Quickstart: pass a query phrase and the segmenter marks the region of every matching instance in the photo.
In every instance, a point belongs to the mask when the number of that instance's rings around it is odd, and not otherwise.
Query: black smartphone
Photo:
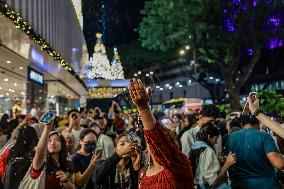
[[[250,115],[251,111],[250,113],[249,107],[249,103],[247,98],[245,105],[243,109],[242,114],[249,115]],[[250,92],[249,95],[248,99],[249,97],[252,101],[253,103],[256,99],[257,92]]]

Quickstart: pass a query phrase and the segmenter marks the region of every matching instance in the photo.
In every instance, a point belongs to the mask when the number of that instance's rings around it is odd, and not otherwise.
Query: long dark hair
[[[7,159],[7,165],[5,169],[5,173],[2,181],[4,186],[4,189],[14,188],[18,188],[21,181],[25,175],[28,170],[30,166],[35,153],[35,146],[37,145],[38,139],[36,132],[33,128],[27,125],[22,125],[19,129],[15,145],[12,147]]]
[[[26,125],[19,127],[19,133],[17,137],[15,145],[12,147],[8,157],[8,161],[9,160],[13,158],[18,157],[28,156],[32,158],[35,152],[34,149],[38,142],[38,138],[35,129],[30,126]]]
[[[3,130],[6,129],[8,125],[6,124],[8,124],[9,116],[8,114],[3,114],[3,116],[1,118],[0,122],[0,126]]]
[[[210,122],[203,125],[200,130],[197,134],[197,141],[203,141],[215,151],[215,150],[212,143],[208,141],[208,136],[219,136],[220,133],[218,129],[213,123]],[[205,147],[200,147],[202,148],[195,149],[190,151],[189,157],[191,161],[192,165],[193,176],[195,176],[197,167],[199,162],[200,154],[207,148]]]
[[[53,135],[55,135],[59,136],[60,141],[61,145],[61,149],[59,153],[59,157],[60,169],[61,170],[65,172],[73,173],[74,170],[72,164],[67,160],[68,154],[66,143],[64,138],[60,132],[54,131],[50,133],[49,138]],[[49,152],[47,154],[47,162],[46,171],[49,173],[54,175],[56,171],[58,171],[59,170],[54,159],[51,156]]]
[[[8,139],[12,138],[11,137],[11,135],[14,129],[19,125],[19,121],[16,119],[14,119],[9,122],[8,123],[7,127],[4,133],[8,135]]]
[[[204,142],[209,146],[215,151],[215,149],[212,143],[208,141],[208,136],[218,136],[220,135],[220,131],[218,129],[213,123],[209,122],[210,123],[205,123],[201,128],[199,132],[197,134],[197,141],[202,141]]]

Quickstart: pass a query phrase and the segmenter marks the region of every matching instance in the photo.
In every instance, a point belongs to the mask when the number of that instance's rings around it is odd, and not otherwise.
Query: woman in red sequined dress
[[[151,91],[146,91],[146,90],[143,84],[140,80],[133,79],[129,86],[129,92],[133,102],[137,106],[144,128],[144,136],[147,143],[147,146],[152,162],[149,166],[139,185],[139,189],[192,189],[194,188],[192,171],[191,164],[189,160],[183,153],[179,151],[177,146],[171,134],[165,129],[163,125],[157,122],[154,117],[149,106]]]

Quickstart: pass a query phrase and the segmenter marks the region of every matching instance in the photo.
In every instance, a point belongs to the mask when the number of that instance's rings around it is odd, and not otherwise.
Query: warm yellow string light
[[[103,87],[99,88],[92,88],[88,90],[90,96],[94,98],[113,98],[118,95],[122,93],[124,90],[124,88],[116,88],[106,87]]]
[[[81,84],[86,88],[85,84],[80,78],[74,70],[63,58],[59,53],[52,48],[48,42],[39,35],[35,33],[35,32],[30,25],[29,27],[28,22],[27,22],[21,17],[19,13],[13,10],[7,3],[3,2],[0,3],[2,15],[7,17],[13,21],[16,26],[16,28],[20,29],[32,38],[36,44],[37,43],[40,46],[41,50],[45,51],[56,60],[60,61],[60,65],[66,70],[70,72],[76,79],[78,79]]]

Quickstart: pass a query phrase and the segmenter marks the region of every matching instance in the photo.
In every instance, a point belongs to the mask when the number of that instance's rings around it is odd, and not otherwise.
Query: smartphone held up
[[[257,92],[250,92],[247,100],[246,101],[245,105],[243,109],[242,114],[246,115],[250,115],[251,111],[250,113],[249,106],[249,100],[248,102],[249,98],[253,103],[255,101],[257,96]]]
[[[101,158],[103,154],[103,149],[101,148],[96,148],[95,152],[95,156],[98,156],[96,157]]]
[[[43,115],[40,121],[41,123],[46,124],[50,123],[55,116],[56,116],[57,112],[55,111],[49,111]]]

